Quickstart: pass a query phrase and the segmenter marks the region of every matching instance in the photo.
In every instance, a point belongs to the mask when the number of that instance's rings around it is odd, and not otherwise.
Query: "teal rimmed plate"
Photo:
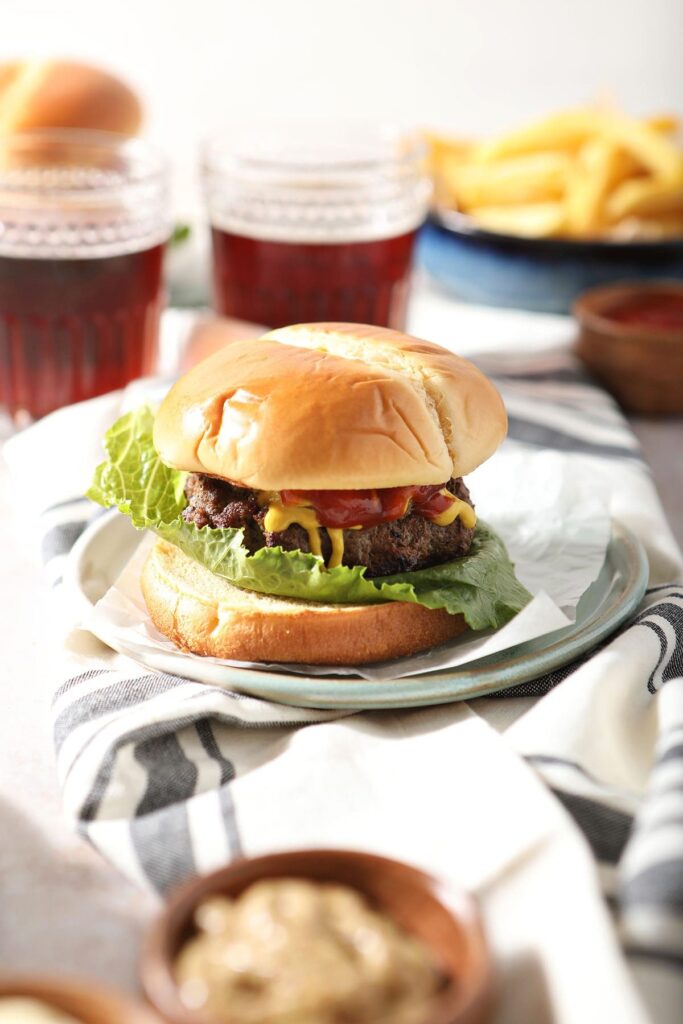
[[[99,623],[96,634],[103,642],[150,668],[285,704],[321,709],[360,710],[417,707],[470,699],[501,691],[545,675],[581,657],[604,641],[635,613],[647,587],[648,567],[645,551],[633,532],[614,522],[605,560],[599,576],[580,599],[575,623],[558,631],[453,669],[377,682],[349,676],[312,676],[268,669],[243,668],[174,651],[147,650],[141,655]],[[84,618],[95,603],[114,582],[140,542],[140,534],[134,530],[127,519],[114,511],[99,518],[85,531],[70,553],[64,576],[65,587]]]

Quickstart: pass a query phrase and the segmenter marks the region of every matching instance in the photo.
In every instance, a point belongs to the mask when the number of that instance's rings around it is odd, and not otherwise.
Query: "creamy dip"
[[[181,949],[174,968],[182,1001],[189,1009],[200,1010],[222,1024],[375,1024],[413,1024],[422,1020],[445,979],[425,946],[402,930],[388,917],[372,909],[355,889],[300,880],[270,880],[254,884],[235,900],[220,896],[209,898],[195,912],[196,935]]]
[[[78,1024],[75,1018],[47,1004],[32,998],[18,997],[0,997],[0,1024]]]

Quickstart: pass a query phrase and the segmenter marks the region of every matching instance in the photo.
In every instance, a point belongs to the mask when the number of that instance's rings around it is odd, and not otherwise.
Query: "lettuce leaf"
[[[371,603],[391,600],[415,602],[433,609],[443,608],[451,614],[462,613],[471,629],[497,628],[508,622],[532,597],[516,578],[502,541],[490,527],[479,521],[469,555],[430,568],[367,580],[365,567],[340,567],[328,570],[321,558],[301,551],[285,551],[281,548],[263,548],[251,555],[244,546],[242,529],[216,529],[185,522],[181,514],[186,504],[183,488],[187,474],[164,466],[155,449],[152,438],[154,414],[148,406],[122,416],[105,435],[104,444],[108,459],[98,467],[87,496],[104,507],[117,507],[139,529],[150,529],[219,576],[240,587],[267,594],[328,603]]]

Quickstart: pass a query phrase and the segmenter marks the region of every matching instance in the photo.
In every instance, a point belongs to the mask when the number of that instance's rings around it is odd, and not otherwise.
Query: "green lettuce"
[[[150,529],[219,576],[239,587],[267,594],[328,603],[368,603],[392,601],[416,602],[432,609],[445,609],[451,614],[463,614],[470,629],[498,628],[507,622],[530,600],[530,593],[518,582],[502,541],[489,526],[479,521],[469,555],[430,568],[367,580],[365,567],[326,568],[321,558],[308,553],[265,547],[250,555],[244,545],[242,529],[216,529],[185,522],[181,514],[186,502],[183,489],[187,474],[165,466],[154,447],[152,438],[154,415],[147,406],[122,416],[108,431],[103,442],[108,459],[98,466],[87,496],[104,507],[115,507],[128,516],[137,529]]]

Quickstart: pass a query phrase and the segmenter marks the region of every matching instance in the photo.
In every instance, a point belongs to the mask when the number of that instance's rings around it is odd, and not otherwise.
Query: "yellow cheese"
[[[320,525],[314,510],[301,505],[291,506],[285,506],[278,502],[273,502],[268,505],[268,510],[264,519],[264,529],[269,532],[280,532],[294,524],[299,524],[306,530],[308,537],[310,550],[314,555],[321,556],[322,552],[319,531]]]
[[[258,499],[260,505],[268,508],[264,521],[264,529],[268,532],[280,532],[295,524],[302,526],[307,532],[310,550],[316,556],[322,556],[320,533],[321,526],[315,511],[310,505],[304,503],[286,506],[277,500],[278,496],[271,492],[260,492]],[[440,526],[450,525],[459,516],[467,528],[473,528],[476,523],[476,515],[473,509],[468,503],[453,496],[446,488],[439,492],[452,500],[450,506],[430,521]],[[344,530],[339,528],[326,528],[332,548],[327,568],[336,568],[342,564],[344,549]],[[362,529],[362,526],[352,526],[347,529]]]
[[[332,548],[330,558],[328,562],[328,568],[336,568],[342,564],[344,549],[344,543],[343,530],[339,528],[331,528],[327,527],[327,532],[330,539]]]
[[[476,514],[471,505],[453,496],[450,491],[444,488],[439,492],[443,495],[451,498],[451,505],[438,515],[431,520],[437,525],[442,526],[450,525],[456,518],[460,517],[465,527],[471,529],[476,525]]]

